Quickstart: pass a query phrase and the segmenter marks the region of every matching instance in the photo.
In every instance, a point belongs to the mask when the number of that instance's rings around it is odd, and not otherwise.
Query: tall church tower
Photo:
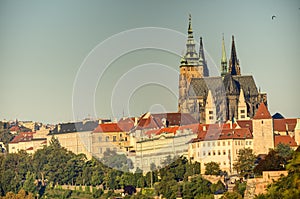
[[[269,150],[274,148],[274,144],[273,125],[273,120],[267,108],[263,102],[259,104],[259,106],[256,113],[255,114],[252,121],[253,131],[253,144],[254,152],[256,155],[263,154],[268,154]]]
[[[227,60],[225,48],[224,36],[223,34],[222,43],[222,51],[221,66],[221,76],[224,77],[228,72],[227,64]]]
[[[235,47],[234,36],[232,36],[232,41],[231,56],[229,62],[229,67],[228,72],[232,75],[241,75],[240,70],[239,61],[237,57],[236,49]]]
[[[208,77],[209,75],[209,70],[207,66],[207,62],[205,58],[204,48],[203,46],[202,37],[200,37],[200,41],[199,44],[200,42],[199,53],[199,62],[201,67],[202,65],[203,69],[203,75],[204,77]]]
[[[188,36],[186,47],[186,51],[185,55],[181,58],[180,72],[179,81],[179,92],[178,111],[183,113],[187,113],[189,112],[189,108],[187,104],[187,94],[189,86],[190,83],[192,78],[199,78],[203,77],[203,72],[204,62],[206,66],[206,62],[204,57],[204,53],[203,51],[203,56],[201,62],[202,62],[200,65],[200,60],[195,48],[195,42],[193,34],[191,18],[191,15],[189,15]],[[203,50],[203,43],[202,45],[202,52]],[[200,50],[201,50],[201,46],[200,45]],[[199,52],[202,53],[201,51]]]

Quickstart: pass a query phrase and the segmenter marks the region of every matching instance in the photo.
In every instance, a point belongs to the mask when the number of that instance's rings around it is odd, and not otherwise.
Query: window
[[[244,109],[239,112],[244,113],[245,113],[245,110]]]
[[[224,160],[223,165],[226,165],[226,162]]]
[[[106,136],[106,142],[110,141],[109,140],[109,136]]]
[[[210,142],[208,142],[208,147],[210,147]]]
[[[221,153],[219,149],[218,151],[218,155],[221,155]]]
[[[204,152],[203,150],[203,156],[207,155],[206,154],[205,150]]]
[[[215,118],[213,116],[209,116],[209,120],[213,120]]]
[[[120,138],[122,138],[122,134],[120,133],[119,137],[120,135]]]
[[[98,142],[101,142],[102,140],[102,136],[99,136],[98,138]]]
[[[197,155],[198,155],[199,158],[200,156],[200,152],[199,151]]]
[[[213,151],[213,155],[216,155],[215,151]]]
[[[212,146],[214,147],[215,146],[215,142],[212,142]]]
[[[226,144],[225,140],[224,142],[223,140],[223,146],[227,145]]]
[[[246,141],[245,145],[248,145],[248,141]]]
[[[205,143],[203,143],[203,147],[205,147]]]
[[[208,152],[208,156],[212,155],[211,154],[211,152]]]
[[[217,145],[220,146],[220,141],[219,142],[218,140]]]
[[[209,111],[209,114],[213,114],[213,111]]]
[[[228,141],[228,146],[230,146],[230,141]]]
[[[127,137],[125,137],[125,141],[127,141]]]
[[[226,151],[224,149],[223,151],[223,155],[226,155]]]
[[[113,136],[113,142],[116,142],[117,138],[116,140],[116,136]]]
[[[253,144],[252,143],[252,141],[249,141],[249,145]]]
[[[241,115],[241,118],[244,119],[245,117],[245,115]]]

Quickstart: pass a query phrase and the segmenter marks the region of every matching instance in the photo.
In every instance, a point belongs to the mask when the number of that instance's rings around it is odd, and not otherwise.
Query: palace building
[[[180,65],[179,88],[178,111],[182,113],[190,113],[195,119],[201,123],[215,123],[230,120],[234,118],[239,119],[246,119],[253,118],[260,102],[264,102],[267,106],[267,94],[259,91],[252,75],[242,75],[241,73],[240,62],[238,58],[234,38],[232,35],[232,40],[231,55],[229,61],[227,61],[225,47],[224,36],[222,42],[222,52],[220,76],[214,77],[209,77],[209,70],[205,56],[202,38],[200,38],[200,44],[199,53],[196,52],[196,46],[193,34],[191,16],[189,18],[188,35],[185,55],[181,58]]]

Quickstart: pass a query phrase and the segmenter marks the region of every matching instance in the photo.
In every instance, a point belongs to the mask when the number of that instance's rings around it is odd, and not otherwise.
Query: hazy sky
[[[66,1],[56,0],[49,1],[31,0],[26,1],[0,0],[0,119],[8,119],[31,120],[45,122],[56,122],[76,120],[86,117],[99,117],[112,118],[124,115],[138,116],[142,113],[151,110],[177,111],[178,74],[180,59],[178,55],[184,53],[188,19],[188,13],[192,15],[194,35],[197,40],[202,35],[210,70],[216,75],[220,65],[222,32],[224,32],[227,57],[230,55],[231,35],[235,34],[236,46],[242,74],[252,74],[261,90],[268,93],[268,101],[271,114],[279,112],[288,117],[300,117],[299,92],[300,76],[300,1],[171,1],[82,1],[70,0]],[[73,112],[82,111],[82,115]],[[277,16],[272,20],[273,15]]]

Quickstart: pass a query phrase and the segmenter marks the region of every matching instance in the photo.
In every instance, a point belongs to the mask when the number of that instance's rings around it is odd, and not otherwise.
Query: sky
[[[45,123],[54,123],[80,120],[86,117],[97,118],[119,118],[123,116],[138,116],[148,111],[177,111],[178,79],[180,56],[184,53],[188,22],[188,14],[192,15],[192,25],[196,42],[202,35],[206,55],[212,76],[217,76],[220,65],[222,34],[224,34],[227,58],[230,56],[231,35],[234,35],[242,75],[252,74],[260,90],[268,93],[268,105],[271,114],[279,112],[286,117],[300,117],[299,93],[300,77],[300,66],[299,62],[300,48],[300,0],[291,1],[214,1],[176,1],[170,0],[160,1],[116,0],[108,1],[54,0],[50,1],[30,0],[25,1],[7,0],[0,0],[0,119],[12,120],[16,119],[38,121]]]

